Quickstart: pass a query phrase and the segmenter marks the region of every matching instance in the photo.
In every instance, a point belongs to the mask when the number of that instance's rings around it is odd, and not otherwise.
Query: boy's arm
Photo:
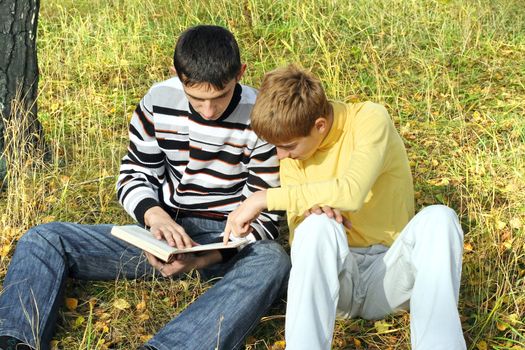
[[[160,205],[158,197],[158,189],[164,179],[166,167],[165,162],[165,155],[159,147],[155,134],[155,130],[153,118],[153,108],[150,102],[149,92],[138,104],[131,118],[129,129],[129,145],[127,154],[122,158],[119,177],[117,183],[117,193],[119,201],[127,212],[141,224],[149,227],[153,235],[159,239],[165,238],[170,245],[180,248],[191,247],[194,243],[182,227],[175,222],[171,217]]]
[[[279,163],[274,146],[258,138],[250,155],[248,166],[248,177],[242,193],[243,200],[260,191],[279,186]],[[279,217],[276,213],[263,212],[264,208],[257,213],[249,228],[255,239],[275,239],[278,235],[278,223]]]
[[[271,210],[286,210],[294,215],[302,215],[306,211],[315,206],[326,206],[344,211],[357,211],[362,207],[374,184],[385,167],[385,160],[389,151],[390,139],[396,132],[385,108],[376,108],[373,112],[366,115],[366,117],[356,118],[354,131],[355,139],[355,146],[352,152],[345,172],[339,177],[323,181],[308,182],[300,184],[284,186],[276,189],[269,189],[267,195],[267,208]]]
[[[145,212],[151,208],[159,205],[157,192],[165,175],[164,155],[158,145],[155,135],[155,131],[152,112],[152,107],[149,101],[149,93],[138,104],[131,118],[129,129],[129,144],[127,154],[123,157],[120,168],[120,174],[117,183],[117,193],[119,201],[127,212],[141,224],[145,224],[144,217]]]
[[[269,189],[261,193],[256,193],[229,215],[225,232],[225,237],[230,234],[237,236],[244,236],[247,225],[260,211],[267,208],[271,210],[285,210],[290,214],[300,216],[315,206],[325,206],[346,211],[355,211],[360,209],[372,187],[383,168],[390,135],[394,127],[385,109],[381,108],[361,119],[355,129],[355,134],[357,138],[355,148],[351,155],[349,165],[343,176],[329,180],[286,185],[282,187]]]

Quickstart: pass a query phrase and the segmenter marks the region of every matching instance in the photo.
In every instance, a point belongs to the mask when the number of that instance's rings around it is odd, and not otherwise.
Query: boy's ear
[[[328,120],[324,117],[320,117],[315,120],[314,126],[318,132],[322,134],[326,132],[328,128]]]
[[[239,72],[236,78],[237,80],[237,82],[239,82],[244,74],[247,66],[246,64],[242,64],[240,68]]]
[[[170,66],[169,70],[172,75],[177,75],[177,72],[174,66]]]

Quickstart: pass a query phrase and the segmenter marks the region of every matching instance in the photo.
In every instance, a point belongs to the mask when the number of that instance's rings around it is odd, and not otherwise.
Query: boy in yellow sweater
[[[230,235],[244,236],[251,230],[250,223],[264,210],[286,210],[290,232],[292,267],[289,284],[285,331],[287,349],[330,349],[336,317],[362,317],[366,319],[377,319],[399,310],[411,310],[411,347],[416,350],[466,350],[457,308],[462,262],[463,233],[454,210],[442,205],[427,207],[414,216],[413,184],[405,148],[385,108],[372,102],[350,104],[328,101],[320,81],[307,72],[292,66],[269,72],[265,77],[252,113],[252,127],[260,137],[276,145],[280,164],[281,187],[256,192],[229,216],[225,232],[225,242]]]

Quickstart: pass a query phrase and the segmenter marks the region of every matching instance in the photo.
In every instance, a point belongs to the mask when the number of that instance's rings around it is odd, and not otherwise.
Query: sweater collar
[[[189,108],[191,115],[191,119],[203,124],[214,124],[223,121],[229,117],[237,107],[241,101],[242,93],[242,87],[238,82],[234,89],[233,95],[231,100],[228,106],[221,116],[217,119],[213,120],[209,120],[205,119],[194,109],[192,105],[188,101]]]
[[[330,148],[337,143],[344,130],[344,121],[342,108],[343,108],[341,104],[336,102],[330,101],[332,108],[333,118],[332,125],[328,133],[321,143],[319,147],[320,151],[326,150]]]

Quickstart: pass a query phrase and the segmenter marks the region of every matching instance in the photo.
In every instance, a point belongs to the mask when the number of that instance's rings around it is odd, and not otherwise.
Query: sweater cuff
[[[267,189],[266,195],[267,207],[268,211],[283,210],[288,210],[288,195],[286,189],[282,187],[278,188],[273,188]]]
[[[156,200],[152,198],[146,198],[140,202],[139,203],[135,208],[134,210],[134,214],[136,219],[141,225],[145,226],[144,216],[146,211],[151,208],[156,206],[160,206],[160,205],[157,200]]]

